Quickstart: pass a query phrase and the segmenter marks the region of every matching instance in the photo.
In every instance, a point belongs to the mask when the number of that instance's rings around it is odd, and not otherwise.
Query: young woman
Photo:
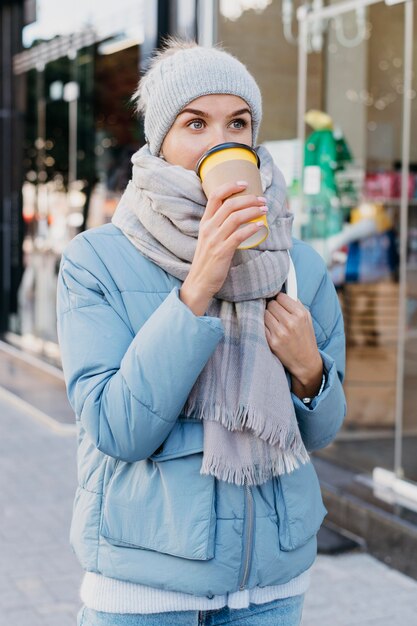
[[[293,626],[300,623],[303,602],[316,552],[316,535],[325,514],[318,481],[308,453],[333,441],[346,410],[342,385],[344,366],[344,331],[337,296],[321,259],[308,245],[291,239],[292,216],[286,210],[284,179],[263,147],[258,148],[264,196],[233,195],[247,187],[244,180],[222,185],[206,199],[194,167],[203,153],[217,144],[232,141],[255,147],[261,116],[261,95],[253,78],[239,61],[222,50],[171,41],[141,80],[135,97],[144,119],[147,144],[133,158],[132,178],[113,217],[113,223],[81,234],[70,243],[62,259],[58,299],[58,324],[64,371],[79,430],[78,480],[70,542],[86,572],[81,588],[80,626],[236,624]],[[254,250],[236,250],[259,226],[255,220],[267,212],[271,235]],[[289,249],[298,280],[298,301],[282,291],[289,269]]]

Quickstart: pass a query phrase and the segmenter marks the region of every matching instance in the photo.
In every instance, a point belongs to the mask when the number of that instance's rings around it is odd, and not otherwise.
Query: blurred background
[[[2,0],[0,7],[0,247],[0,387],[64,427],[74,419],[65,401],[56,330],[55,302],[57,274],[62,250],[77,233],[109,221],[130,176],[130,157],[144,142],[143,129],[129,102],[143,68],[166,34],[194,38],[204,45],[220,44],[245,63],[261,87],[265,109],[259,140],[268,147],[287,180],[289,208],[295,213],[294,235],[312,244],[326,261],[343,307],[347,340],[347,371],[344,385],[349,405],[345,424],[334,444],[314,455],[328,514],[328,549],[343,549],[343,539],[356,541],[379,559],[417,580],[417,194],[417,142],[412,140],[417,128],[417,21],[412,0],[308,0],[117,0]]]

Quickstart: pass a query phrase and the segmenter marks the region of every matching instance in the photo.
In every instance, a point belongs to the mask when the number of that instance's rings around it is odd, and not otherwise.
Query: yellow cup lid
[[[201,178],[201,170],[204,165],[207,164],[209,157],[213,167],[218,164],[216,157],[220,152],[229,151],[234,151],[229,153],[230,157],[238,159],[250,160],[256,164],[259,169],[260,165],[260,159],[255,149],[245,144],[233,142],[227,142],[225,143],[219,144],[213,147],[202,155],[197,164],[195,170],[199,177]],[[222,162],[220,158],[218,162]]]

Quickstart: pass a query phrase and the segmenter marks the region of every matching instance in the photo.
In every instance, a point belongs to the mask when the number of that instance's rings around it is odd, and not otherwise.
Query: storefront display
[[[337,284],[345,320],[347,344],[347,371],[344,385],[348,402],[348,409],[344,428],[336,442],[322,453],[324,457],[358,472],[376,476],[381,469],[399,478],[415,478],[417,471],[415,459],[408,456],[415,438],[417,414],[415,410],[416,366],[415,293],[413,267],[413,240],[408,231],[408,224],[415,226],[415,177],[408,164],[417,161],[417,146],[410,140],[416,112],[413,101],[416,97],[412,76],[413,8],[411,3],[388,5],[382,2],[372,3],[365,1],[356,3],[366,8],[368,24],[365,40],[351,50],[344,50],[330,28],[327,55],[328,80],[324,85],[326,110],[343,125],[357,169],[362,169],[362,176],[356,178],[358,201],[349,211],[340,236],[326,236],[311,241],[324,255]],[[347,19],[352,7],[347,2],[319,9],[314,19],[307,12],[300,16],[300,29],[305,38],[301,46],[299,73],[299,116],[306,108],[310,59],[307,52],[307,30],[319,21],[329,24],[332,19]],[[333,245],[337,237],[344,246],[338,249]],[[390,493],[391,502],[395,502],[395,493]]]
[[[65,245],[81,230],[108,222],[130,176],[130,157],[143,142],[140,125],[135,116],[130,98],[137,85],[140,60],[140,32],[143,28],[143,3],[126,2],[126,11],[115,15],[115,9],[108,5],[104,11],[101,3],[90,3],[89,13],[86,7],[67,23],[55,20],[53,11],[48,9],[41,13],[38,19],[23,30],[23,39],[28,47],[14,62],[25,106],[23,210],[24,226],[24,272],[18,295],[19,311],[10,321],[11,339],[27,349],[40,350],[44,358],[58,361],[55,315],[56,279],[60,258]],[[70,12],[70,3],[63,3],[62,11]]]

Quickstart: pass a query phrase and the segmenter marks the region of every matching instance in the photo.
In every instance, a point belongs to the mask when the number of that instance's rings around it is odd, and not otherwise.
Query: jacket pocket
[[[214,497],[215,490],[214,477],[200,474],[202,457],[201,453],[178,453],[174,458],[172,450],[165,460],[157,460],[150,459],[134,463],[119,462],[106,490],[101,525],[101,535],[109,542],[116,545],[156,551],[183,558],[197,560],[210,560],[214,555],[215,514]]]
[[[191,421],[180,417],[176,422],[172,430],[161,446],[149,458],[156,461],[166,460],[186,456],[203,451],[203,424],[201,420],[195,421]]]
[[[280,546],[283,551],[289,551],[294,550],[303,545],[313,536],[317,533],[327,512],[323,504],[318,478],[313,464],[308,462],[292,472],[278,477],[274,482],[277,512],[279,519],[279,536]]]

